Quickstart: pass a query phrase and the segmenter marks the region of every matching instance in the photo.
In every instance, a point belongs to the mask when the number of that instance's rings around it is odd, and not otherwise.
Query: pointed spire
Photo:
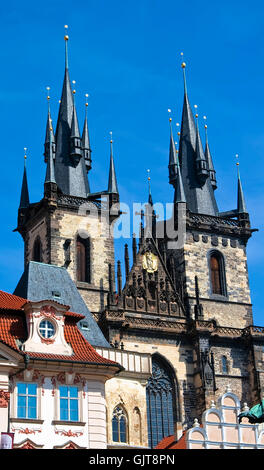
[[[65,45],[65,69],[63,85],[56,131],[55,137],[56,141],[55,174],[57,184],[62,193],[71,196],[76,197],[87,198],[90,191],[82,148],[80,135],[77,117],[69,75],[68,58],[68,35],[64,35]]]
[[[173,134],[171,122],[172,122],[172,118],[170,116],[169,120],[170,126],[170,142],[169,159],[169,163],[168,167],[169,171],[169,183],[171,184],[175,187],[176,180],[177,174],[177,160],[176,149]],[[168,112],[171,113],[171,109],[168,109]]]
[[[185,195],[184,188],[182,180],[181,171],[178,158],[177,159],[177,178],[175,187],[174,202],[175,203],[186,203],[186,199]]]
[[[151,180],[150,175],[150,171],[149,169],[147,170],[148,176],[148,203],[152,208],[153,204],[153,201],[151,193],[151,186],[150,182]]]
[[[49,146],[47,166],[46,170],[45,183],[54,183],[56,184],[55,176],[54,159],[53,146],[53,142],[52,137],[53,133],[51,121],[50,119],[49,138]]]
[[[86,94],[85,113],[85,118],[82,136],[82,145],[83,155],[84,155],[87,172],[91,169],[91,152],[89,135],[88,126],[87,114],[88,104],[88,94]]]
[[[239,167],[239,163],[238,160],[236,164],[237,166],[238,185],[237,208],[237,210],[239,214],[242,213],[248,213],[245,202],[245,200],[242,185],[240,176]],[[238,159],[238,155],[236,155],[237,160]]]
[[[27,180],[26,161],[27,157],[26,152],[27,148],[24,148],[25,153],[24,158],[24,168],[22,184],[21,191],[21,195],[20,200],[19,209],[24,209],[28,208],[30,204],[29,197],[28,184]]]
[[[51,116],[50,107],[50,98],[49,93],[50,87],[46,87],[46,88],[48,92],[47,98],[48,106],[48,112],[46,128],[45,142],[44,147],[44,151],[45,163],[47,163],[49,159],[49,155],[51,151],[52,158],[55,158],[56,148],[55,140],[54,135]]]
[[[73,109],[71,126],[70,141],[70,156],[78,163],[82,155],[81,141],[79,127],[74,97],[76,92],[74,88],[72,92],[73,94]],[[73,84],[75,84],[75,81],[73,81]]]
[[[192,212],[211,215],[218,215],[218,208],[216,202],[212,185],[208,175],[207,163],[203,151],[199,131],[196,127],[193,115],[187,94],[186,77],[185,73],[186,63],[182,62],[183,75],[184,81],[184,95],[182,117],[180,137],[179,148],[179,158],[182,181],[188,209]],[[207,170],[205,174],[203,170]]]
[[[110,132],[111,137],[110,142],[110,165],[109,172],[108,189],[108,193],[114,194],[118,194],[118,190],[117,181],[114,163],[113,154],[113,147],[112,132]]]
[[[214,190],[217,189],[216,174],[215,170],[214,169],[213,162],[209,146],[208,141],[207,124],[205,124],[205,135],[206,141],[204,154],[207,161],[207,162],[209,173],[210,178],[212,186]],[[204,116],[205,121],[206,120],[206,116]]]
[[[66,35],[68,29],[68,25],[66,25],[64,26],[65,30],[65,36],[64,34],[65,45],[65,69],[68,69],[68,43],[69,37],[67,33]]]
[[[197,176],[199,181],[203,186],[208,176],[209,176],[207,163],[203,150],[199,129],[198,120],[198,115],[196,111],[196,116],[195,114],[196,120],[196,166]],[[196,109],[197,110],[197,105],[194,105]]]

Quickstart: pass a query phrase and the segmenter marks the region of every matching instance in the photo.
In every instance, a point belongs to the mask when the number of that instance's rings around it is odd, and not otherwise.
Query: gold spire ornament
[[[68,27],[68,25],[64,25],[65,32],[64,39],[66,41],[70,40],[69,39],[69,38],[68,34],[66,34]]]
[[[182,51],[181,53],[182,61],[181,66],[183,69],[186,68],[186,64],[183,60],[183,55],[184,55]]]
[[[171,115],[169,118],[169,122],[173,121],[172,120]],[[171,109],[168,109],[169,116],[171,113]]]

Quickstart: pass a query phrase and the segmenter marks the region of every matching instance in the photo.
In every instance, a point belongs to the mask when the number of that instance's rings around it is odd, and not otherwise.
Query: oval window
[[[53,337],[55,334],[55,327],[52,322],[51,322],[48,320],[42,320],[40,323],[39,328],[39,332],[42,337],[46,339]]]

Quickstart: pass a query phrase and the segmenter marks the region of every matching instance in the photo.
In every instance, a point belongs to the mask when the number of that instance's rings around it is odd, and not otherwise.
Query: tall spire
[[[177,158],[175,144],[173,135],[172,126],[171,121],[172,123],[172,119],[173,118],[169,117],[170,129],[170,142],[169,159],[169,163],[168,167],[169,171],[169,183],[173,185],[175,187],[176,180],[177,176]],[[171,113],[171,109],[168,109],[168,112]]]
[[[186,77],[185,71],[186,67],[186,63],[182,62],[182,66],[184,82],[184,97],[183,106],[181,127],[179,149],[179,160],[181,171],[182,181],[188,209],[192,212],[197,213],[211,215],[218,215],[218,210],[213,189],[209,178],[206,178],[204,183],[202,185],[201,177],[204,171],[203,165],[207,166],[203,150],[199,133],[199,129],[196,127],[187,92]],[[199,170],[197,174],[197,166]]]
[[[216,174],[215,170],[214,169],[213,162],[209,146],[208,141],[207,124],[205,124],[205,135],[206,141],[204,154],[207,161],[208,168],[209,172],[209,176],[211,181],[212,186],[214,190],[217,189]],[[206,120],[206,116],[204,116],[205,121]]]
[[[55,138],[56,142],[55,173],[56,182],[62,193],[66,195],[87,198],[90,191],[87,176],[85,165],[85,161],[82,152],[78,122],[69,75],[68,44],[69,37],[66,33],[64,37],[65,43],[65,68],[63,85],[58,118]]]
[[[242,185],[240,176],[239,167],[239,163],[238,160],[236,164],[237,166],[238,185],[237,205],[237,210],[239,214],[244,213],[248,213],[245,202],[245,200]],[[238,155],[236,155],[237,160],[238,159]]]
[[[151,180],[150,175],[150,171],[149,169],[147,170],[148,174],[148,203],[152,208],[153,204],[153,201],[151,191],[151,186],[150,182]]]
[[[20,200],[19,209],[24,209],[28,208],[30,203],[29,200],[29,196],[27,179],[26,164],[26,159],[27,157],[26,152],[27,148],[24,148],[25,153],[24,158],[24,167],[23,178],[22,183]]]
[[[108,189],[108,193],[114,194],[118,194],[118,190],[117,181],[114,163],[113,154],[113,147],[112,132],[110,132],[111,137],[110,142],[110,165],[109,172]]]
[[[86,94],[85,111],[85,117],[83,130],[82,137],[82,147],[87,173],[88,173],[91,168],[91,153],[92,151],[90,147],[90,142],[88,126],[87,112],[88,106],[88,94]]]

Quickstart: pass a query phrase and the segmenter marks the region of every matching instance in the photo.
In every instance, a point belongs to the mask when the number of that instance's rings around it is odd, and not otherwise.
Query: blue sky
[[[173,0],[121,0],[50,1],[40,2],[12,0],[0,6],[0,58],[2,66],[0,94],[1,116],[1,182],[2,220],[0,262],[0,289],[12,292],[23,270],[23,241],[19,234],[11,232],[16,226],[23,167],[23,148],[28,147],[27,164],[31,203],[42,198],[45,172],[43,148],[47,110],[46,86],[50,86],[52,117],[56,121],[64,70],[64,23],[69,25],[69,59],[71,80],[76,80],[76,98],[80,127],[83,126],[85,93],[89,93],[89,123],[93,162],[93,168],[89,177],[92,191],[106,190],[109,159],[109,131],[113,131],[115,161],[121,200],[129,204],[146,200],[147,192],[146,169],[151,168],[152,195],[155,201],[171,202],[173,197],[172,187],[168,183],[168,168],[169,130],[167,109],[172,108],[174,123],[181,120],[183,88],[180,52],[184,51],[189,97],[192,105],[197,104],[202,128],[202,115],[207,115],[209,141],[217,175],[218,187],[216,195],[220,210],[234,209],[236,202],[236,177],[235,154],[239,153],[241,176],[252,226],[259,229],[250,240],[248,246],[248,263],[255,324],[264,325],[262,310],[263,219],[264,127],[263,111],[264,107],[264,62],[263,29],[264,5],[261,1],[198,1],[180,2]],[[117,243],[117,257],[124,256],[120,251],[123,240]]]

